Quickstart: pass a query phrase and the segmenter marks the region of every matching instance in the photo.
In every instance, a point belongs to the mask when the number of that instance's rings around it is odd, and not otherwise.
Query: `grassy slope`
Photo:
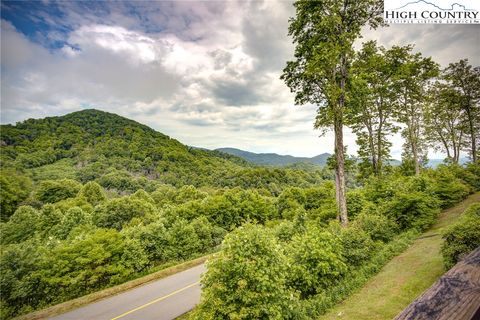
[[[390,261],[378,274],[368,281],[366,285],[357,292],[323,316],[318,320],[343,319],[368,320],[381,320],[392,319],[426,289],[430,287],[445,271],[440,250],[442,242],[440,233],[443,228],[453,223],[464,210],[471,204],[480,201],[480,193],[476,193],[458,205],[441,213],[439,220],[433,227],[421,236],[404,252]]]

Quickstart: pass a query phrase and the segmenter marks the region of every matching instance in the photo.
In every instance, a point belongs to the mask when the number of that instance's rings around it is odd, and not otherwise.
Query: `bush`
[[[356,217],[362,211],[365,206],[367,202],[363,193],[363,190],[355,189],[354,190],[348,191],[346,196],[347,200],[347,208],[349,219]]]
[[[442,247],[442,253],[447,270],[453,266],[461,259],[463,255],[468,253],[480,246],[480,204],[478,203],[470,206],[464,213],[460,220],[446,230],[443,236],[445,241]]]
[[[286,250],[291,266],[288,281],[289,285],[300,293],[304,298],[317,293],[334,284],[338,281],[346,270],[346,264],[344,263],[342,245],[339,239],[332,234],[321,230],[315,227],[309,227],[305,234],[294,236]]]
[[[480,162],[475,163],[469,163],[465,165],[465,167],[456,164],[452,164],[448,166],[448,171],[467,185],[474,190],[480,190]]]
[[[223,250],[211,259],[207,264],[207,271],[202,279],[203,291],[201,301],[193,315],[193,319],[298,319],[293,315],[296,303],[294,298],[286,288],[287,261],[281,249],[272,233],[259,226],[246,225],[228,234],[222,245]]]
[[[93,222],[97,227],[108,228],[113,228],[119,230],[134,217],[144,217],[149,215],[153,215],[156,209],[152,204],[130,197],[123,197],[121,198],[113,199],[96,207],[93,213]]]
[[[385,216],[376,214],[370,214],[363,212],[356,217],[352,224],[353,227],[356,227],[362,230],[368,234],[372,240],[377,241],[381,241],[385,243],[390,241],[395,235],[398,230],[396,223],[389,218]]]
[[[441,166],[436,170],[431,172],[435,181],[430,187],[429,191],[437,197],[441,202],[441,207],[446,208],[450,207],[462,200],[470,193],[471,189],[463,183],[451,173],[451,168],[446,166]]]
[[[279,215],[283,217],[285,216],[284,211],[288,211],[295,210],[300,207],[303,207],[306,201],[306,196],[304,190],[300,188],[296,187],[287,187],[277,198],[277,208]]]
[[[305,194],[306,198],[305,205],[305,209],[307,210],[319,208],[333,204],[335,204],[335,186],[333,182],[329,181],[327,182],[323,182],[319,187],[309,188],[305,189]]]
[[[77,207],[71,207],[65,214],[62,218],[61,223],[55,227],[55,235],[60,239],[66,239],[72,230],[77,227],[83,225],[90,223],[90,218],[81,208]]]
[[[361,265],[369,260],[375,251],[376,245],[366,232],[361,229],[357,227],[353,226],[354,227],[342,228],[340,236],[343,249],[343,255],[347,264],[351,266],[357,266]]]
[[[20,206],[10,218],[8,222],[0,224],[0,235],[2,244],[17,243],[25,240],[33,236],[38,229],[39,225],[40,216],[37,210],[29,206]]]
[[[382,210],[386,216],[392,218],[402,230],[413,228],[420,230],[424,230],[433,224],[439,212],[439,203],[437,199],[423,192],[412,192],[408,193],[404,192],[398,192],[393,199],[388,202],[383,206]]]
[[[14,213],[17,208],[28,196],[31,190],[32,183],[30,179],[26,177],[13,172],[2,170],[0,173],[0,217],[2,221],[6,220]]]
[[[61,180],[49,180],[41,181],[36,191],[35,195],[37,199],[44,203],[54,203],[68,198],[72,198],[76,196],[82,187],[80,183],[74,180],[68,179],[63,179]]]
[[[106,200],[106,196],[104,191],[102,187],[97,183],[93,181],[90,181],[84,185],[80,191],[79,196],[83,198],[89,203],[93,206],[95,206],[105,201]]]

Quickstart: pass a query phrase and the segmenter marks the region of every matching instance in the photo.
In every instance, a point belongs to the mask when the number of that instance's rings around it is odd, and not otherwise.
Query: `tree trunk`
[[[336,166],[336,194],[337,206],[339,213],[339,220],[343,227],[348,225],[348,219],[346,201],[346,194],[345,171],[344,146],[343,145],[343,125],[341,117],[340,119],[335,119],[334,131],[335,133],[335,144]]]
[[[372,168],[375,175],[379,174],[378,173],[377,162],[377,156],[375,151],[374,136],[372,128],[368,125],[367,127],[368,133],[369,144],[371,152],[371,154]]]
[[[474,128],[473,121],[471,113],[471,109],[469,105],[466,110],[467,110],[467,115],[469,122],[469,127],[471,139],[471,145],[472,159],[474,163],[475,163],[477,159],[476,156],[476,138]]]
[[[348,219],[346,201],[345,165],[343,138],[343,113],[345,102],[345,89],[347,74],[347,58],[343,55],[340,62],[341,79],[340,80],[340,95],[336,109],[334,112],[334,122],[335,144],[336,166],[336,173],[337,177],[336,190],[337,205],[339,213],[339,219],[342,226],[348,226]]]
[[[420,166],[418,156],[418,152],[417,147],[415,143],[413,143],[412,146],[413,159],[415,164],[415,174],[418,175],[420,174]]]

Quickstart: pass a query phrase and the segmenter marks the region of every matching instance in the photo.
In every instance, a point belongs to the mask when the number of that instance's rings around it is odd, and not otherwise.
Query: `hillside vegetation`
[[[195,316],[200,319],[211,318],[312,318],[361,285],[394,256],[406,248],[415,235],[432,224],[441,208],[449,207],[479,188],[480,172],[478,164],[458,165],[442,165],[437,169],[424,169],[420,175],[414,176],[402,167],[391,168],[384,176],[355,179],[357,170],[354,162],[349,168],[352,189],[347,192],[348,208],[352,223],[347,229],[338,226],[334,183],[329,169],[316,170],[312,167],[278,168],[255,167],[238,158],[221,153],[189,148],[145,126],[118,116],[94,110],[87,110],[59,117],[25,121],[16,125],[2,126],[1,224],[0,289],[1,317],[6,319],[116,285],[156,270],[158,266],[186,260],[221,249],[221,253],[211,261],[204,282],[204,296]]]
[[[32,119],[13,125],[1,125],[1,155],[2,185],[5,192],[2,198],[2,216],[6,218],[12,214],[18,204],[25,200],[34,183],[46,180],[71,179],[83,183],[95,181],[105,188],[121,194],[130,194],[140,189],[151,191],[164,184],[180,187],[186,185],[217,188],[228,187],[257,188],[269,193],[279,193],[284,186],[311,186],[330,176],[328,172],[319,168],[309,170],[283,169],[269,169],[250,165],[241,159],[224,153],[187,147],[179,142],[134,121],[112,114],[96,110],[85,110],[58,117],[51,117],[43,119]]]
[[[317,193],[329,201],[333,191],[332,183],[321,184],[330,174],[328,170],[312,169],[278,169],[255,167],[238,158],[219,152],[194,149],[134,121],[112,114],[95,110],[86,110],[62,116],[35,120],[31,119],[14,125],[2,125],[1,130],[1,222],[0,227],[2,250],[0,262],[2,319],[60,302],[126,281],[148,272],[157,266],[187,259],[210,252],[218,246],[227,232],[248,221],[262,223],[280,217],[275,198],[291,187],[307,188],[313,197]],[[317,190],[313,185],[323,186]]]

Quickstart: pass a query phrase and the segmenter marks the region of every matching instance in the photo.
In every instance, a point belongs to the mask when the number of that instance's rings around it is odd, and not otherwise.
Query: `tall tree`
[[[461,102],[462,98],[458,92],[447,84],[442,82],[437,82],[431,89],[429,93],[430,98],[425,110],[425,121],[427,137],[435,149],[445,151],[450,162],[459,163],[460,153],[465,144],[465,136],[464,113],[461,107]]]
[[[449,64],[449,65],[444,71],[444,77],[460,94],[461,100],[461,107],[464,111],[466,115],[466,121],[470,138],[470,151],[473,162],[477,162],[478,158],[477,143],[479,143],[480,137],[480,87],[480,67],[473,68],[468,62],[468,59],[463,59],[458,62]]]
[[[300,105],[307,104],[314,104],[319,106],[315,126],[324,130],[333,128],[335,139],[337,205],[339,210],[339,218],[343,226],[348,224],[345,183],[343,128],[345,120],[346,105],[349,97],[348,84],[352,58],[354,54],[353,43],[360,35],[362,26],[368,25],[376,29],[382,22],[383,1],[379,0],[354,1],[348,0],[328,0],[318,1],[300,0],[295,2],[296,16],[290,20],[289,35],[293,37],[293,41],[296,46],[294,61],[288,61],[281,77],[295,94],[295,103]]]
[[[352,67],[352,79],[351,83],[354,94],[351,98],[352,107],[348,115],[349,125],[357,136],[357,143],[359,147],[358,155],[362,160],[361,168],[368,174],[380,175],[385,161],[389,159],[391,143],[386,138],[399,129],[392,120],[396,110],[392,106],[395,99],[395,92],[392,84],[396,69],[389,59],[389,52],[382,47],[377,47],[376,41],[370,41],[363,44],[362,50],[358,53]]]
[[[394,84],[397,94],[397,100],[395,106],[397,110],[397,120],[405,126],[401,133],[405,140],[403,157],[404,161],[412,161],[415,169],[415,174],[419,174],[422,161],[426,159],[427,147],[425,136],[424,115],[424,110],[426,103],[428,87],[433,77],[437,76],[439,71],[438,64],[434,62],[431,58],[425,58],[419,53],[412,53],[413,46],[409,46],[399,47],[395,46],[390,50],[392,57],[392,63],[398,67],[398,71],[395,76],[394,80]]]

